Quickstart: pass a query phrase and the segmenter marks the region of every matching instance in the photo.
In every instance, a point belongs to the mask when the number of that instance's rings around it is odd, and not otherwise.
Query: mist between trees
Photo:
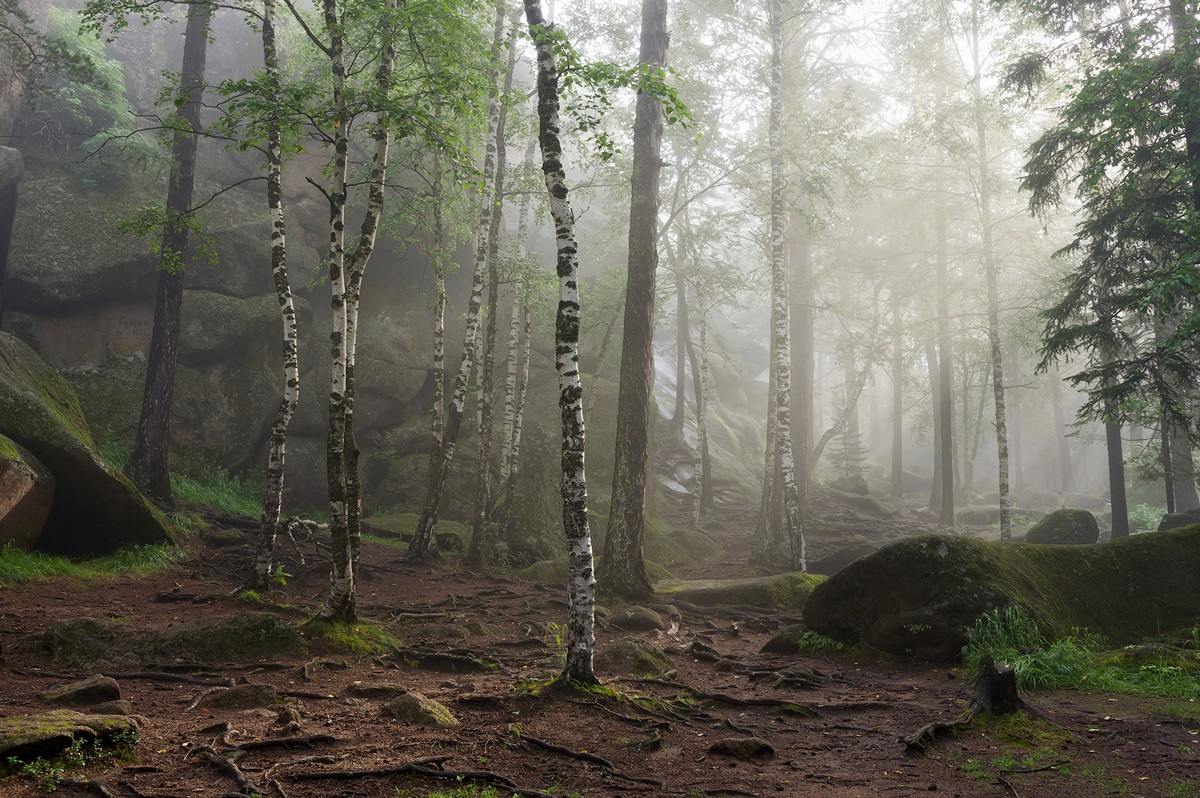
[[[1200,509],[1196,488],[1200,83],[1195,4],[951,0],[887,4],[598,2],[491,4],[462,0],[220,3],[28,0],[3,6],[5,187],[0,203],[7,257],[0,264],[0,323],[68,379],[101,442],[129,452],[124,473],[162,508],[177,507],[170,476],[224,472],[263,489],[246,588],[269,587],[281,533],[313,528],[328,534],[334,579],[319,618],[356,620],[356,569],[364,531],[387,529],[408,538],[407,561],[426,564],[457,544],[472,568],[520,568],[566,555],[571,601],[566,677],[590,682],[595,594],[647,600],[656,580],[644,556],[656,525],[732,534],[736,559],[765,571],[808,569],[810,532],[829,522],[830,503],[921,530],[966,530],[1008,542],[1048,510],[1089,509],[1113,539],[1154,527],[1162,513]]]

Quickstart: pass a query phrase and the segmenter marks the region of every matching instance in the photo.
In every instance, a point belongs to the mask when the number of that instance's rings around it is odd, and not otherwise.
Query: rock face
[[[804,609],[805,620],[813,630],[848,644],[861,644],[890,653],[930,661],[955,660],[975,620],[985,612],[1016,604],[1024,607],[1048,635],[1068,635],[1075,627],[1090,629],[1121,645],[1163,631],[1195,625],[1200,604],[1200,529],[1199,525],[1168,532],[1142,534],[1089,546],[1054,546],[1002,543],[947,536],[929,536],[900,541],[851,564],[815,589]]]
[[[73,553],[107,553],[123,546],[168,542],[173,539],[162,515],[138,493],[129,481],[99,458],[73,388],[23,343],[7,333],[0,333],[0,433],[28,450],[53,475],[59,488],[55,490],[49,513],[38,542],[40,548]]]
[[[0,546],[11,544],[21,548],[31,548],[41,534],[43,527],[51,509],[55,486],[53,475],[26,450],[0,434]]]

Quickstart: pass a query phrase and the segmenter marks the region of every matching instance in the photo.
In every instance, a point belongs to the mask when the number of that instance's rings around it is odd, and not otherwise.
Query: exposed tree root
[[[234,762],[219,754],[207,745],[194,749],[195,753],[207,762],[212,765],[225,775],[231,778],[237,785],[241,794],[248,796],[261,795],[265,792],[252,782],[248,778]]]
[[[599,765],[607,771],[609,775],[635,783],[648,784],[656,787],[660,790],[666,790],[665,782],[655,779],[629,775],[620,770],[610,761],[597,755],[585,752],[580,752],[534,737],[526,735],[514,729],[513,733],[520,740],[535,747],[557,754],[571,758]]]
[[[974,718],[981,714],[996,716],[1020,712],[1026,712],[1044,720],[1050,720],[1028,705],[1019,695],[1016,688],[1015,673],[1010,666],[997,667],[991,655],[986,653],[981,660],[976,681],[976,695],[968,709],[957,719],[950,721],[936,721],[928,724],[902,739],[909,753],[922,753],[935,743],[939,736],[950,734],[958,729],[968,726]]]
[[[720,693],[711,693],[694,688],[681,682],[667,679],[644,678],[634,680],[642,683],[659,685],[676,689],[686,692],[698,700],[734,706],[760,706],[778,708],[792,713],[814,718],[820,717],[819,713],[814,709],[798,702],[774,699],[758,698],[740,698]]]
[[[113,790],[100,781],[92,780],[78,780],[66,778],[61,778],[58,782],[59,787],[63,787],[84,790],[104,798],[120,798]]]
[[[442,769],[441,765],[452,758],[450,754],[421,759],[391,767],[360,770],[322,771],[304,771],[280,775],[281,779],[287,781],[303,781],[327,779],[340,780],[401,775],[413,775],[459,782],[475,782],[500,786],[512,794],[534,798],[546,795],[545,791],[519,787],[514,781],[501,774],[490,771],[452,771]]]
[[[287,737],[277,737],[246,741],[231,748],[236,751],[245,751],[279,747],[288,748],[302,746],[311,746],[317,743],[327,743],[339,741],[336,737],[326,734],[314,734],[310,735]]]

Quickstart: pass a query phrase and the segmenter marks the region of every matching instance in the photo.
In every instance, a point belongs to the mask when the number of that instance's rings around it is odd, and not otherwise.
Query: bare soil
[[[122,798],[177,798],[258,793],[279,798],[390,798],[491,784],[500,794],[811,796],[943,795],[1078,798],[1112,795],[1180,797],[1200,796],[1200,703],[1073,692],[1037,693],[1025,699],[1066,731],[1036,720],[1021,726],[980,724],[921,755],[908,754],[899,739],[931,721],[956,717],[973,695],[968,679],[954,669],[893,661],[762,654],[760,648],[778,628],[797,619],[739,608],[685,611],[670,631],[637,634],[668,655],[676,673],[657,682],[599,673],[617,695],[585,692],[534,696],[529,689],[554,677],[560,654],[550,626],[565,620],[565,588],[467,572],[452,557],[432,569],[402,564],[396,548],[366,543],[360,585],[360,616],[391,629],[411,652],[405,656],[354,656],[320,651],[266,662],[209,663],[198,677],[273,684],[300,718],[291,735],[324,735],[304,746],[251,748],[234,755],[238,772],[219,766],[238,745],[279,736],[272,728],[280,709],[188,709],[203,685],[125,677],[120,688],[146,722],[132,761],[102,761],[67,775],[87,786],[62,786],[59,794],[105,794]],[[194,541],[186,561],[159,575],[84,583],[54,578],[0,591],[0,714],[43,712],[37,693],[90,671],[64,672],[47,659],[38,634],[55,621],[77,617],[119,619],[135,630],[165,629],[199,617],[219,617],[263,608],[231,596],[246,557],[244,549],[215,549]],[[420,728],[384,717],[380,700],[350,695],[351,683],[394,682],[446,704],[461,723],[452,729]],[[272,598],[286,617],[299,623],[325,595],[327,567],[310,561]],[[758,736],[774,749],[770,756],[743,760],[709,751],[720,739]],[[18,774],[0,778],[0,797],[29,798],[43,791],[34,779]],[[774,673],[799,664],[819,674],[815,687],[775,687]],[[733,558],[704,569],[707,579],[740,573]],[[602,616],[597,635],[601,647],[630,633],[606,627]],[[155,600],[172,591],[201,597],[197,603]],[[486,655],[501,666],[462,673]],[[411,651],[451,653],[421,664]],[[147,663],[143,671],[172,670],[169,663]]]

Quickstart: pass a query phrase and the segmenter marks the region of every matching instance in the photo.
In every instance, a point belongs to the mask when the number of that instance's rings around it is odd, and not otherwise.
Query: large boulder
[[[38,545],[44,549],[74,553],[107,553],[126,545],[172,542],[172,535],[162,515],[140,495],[127,479],[104,463],[97,453],[73,388],[23,343],[5,332],[0,334],[0,433],[24,447],[55,476],[57,488]]]
[[[4,436],[0,434],[0,546],[11,544],[23,548],[30,548],[40,535],[51,508],[55,487],[53,475],[25,449]]]
[[[1180,512],[1166,514],[1160,521],[1157,531],[1166,531],[1194,524],[1200,524],[1200,509],[1193,509]]]
[[[1051,513],[1032,526],[1026,535],[1025,542],[1032,544],[1047,544],[1076,545],[1096,543],[1099,538],[1099,525],[1094,515],[1087,510],[1069,509],[1060,509]]]
[[[1021,605],[1049,635],[1067,635],[1075,628],[1088,628],[1121,645],[1164,630],[1191,627],[1200,619],[1200,529],[1199,525],[1168,532],[1142,534],[1111,542],[1080,546],[1056,546],[1004,543],[948,536],[926,536],[897,542],[851,564],[816,588],[804,609],[805,620],[812,630],[849,644],[861,644],[893,654],[931,661],[948,661],[957,657],[975,620],[985,612],[1013,605]]]

